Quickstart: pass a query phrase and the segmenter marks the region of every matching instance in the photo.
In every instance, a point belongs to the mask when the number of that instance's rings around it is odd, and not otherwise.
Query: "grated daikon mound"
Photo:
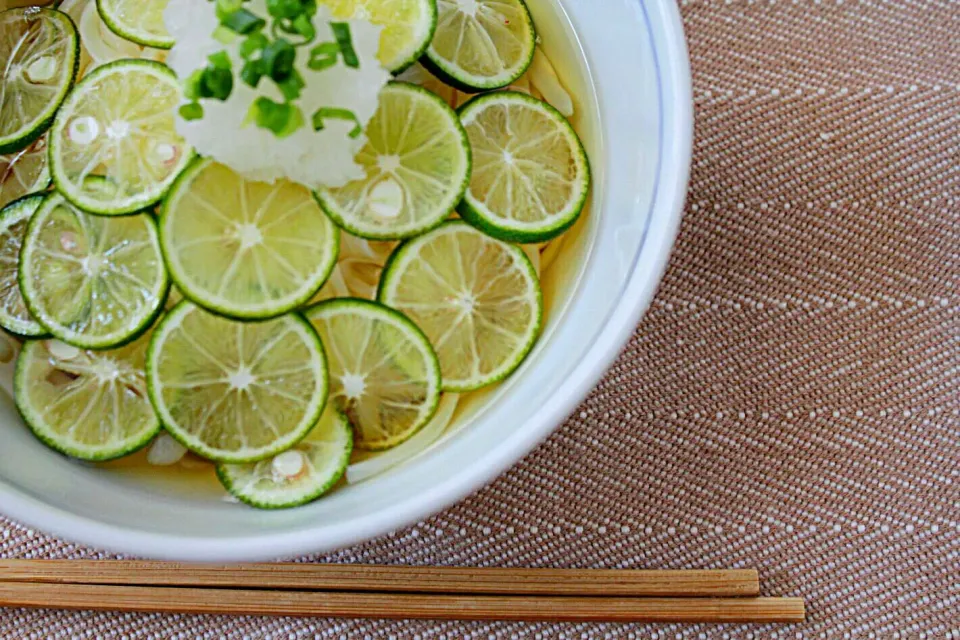
[[[182,80],[207,65],[208,55],[226,49],[234,66],[234,88],[227,101],[203,100],[204,118],[188,122],[177,115],[176,130],[202,155],[211,157],[249,179],[270,182],[285,178],[310,188],[337,187],[364,177],[364,169],[353,160],[365,142],[363,136],[352,140],[348,135],[355,125],[346,121],[327,119],[323,130],[315,132],[310,124],[311,115],[320,107],[344,108],[354,112],[364,129],[377,110],[379,91],[391,78],[377,60],[381,28],[363,20],[349,20],[354,48],[361,64],[358,69],[346,68],[341,59],[336,66],[320,72],[307,69],[307,51],[300,50],[296,65],[306,85],[297,104],[303,112],[306,124],[292,135],[282,139],[252,123],[245,124],[249,107],[258,96],[265,96],[283,102],[280,92],[267,77],[254,90],[238,78],[243,65],[239,52],[240,39],[232,45],[225,45],[214,39],[213,33],[218,25],[213,2],[198,0],[170,0],[164,15],[166,26],[176,42],[166,61]],[[328,9],[320,7],[313,21],[317,31],[317,43],[333,40]],[[265,0],[252,0],[247,7],[256,14],[266,16]]]

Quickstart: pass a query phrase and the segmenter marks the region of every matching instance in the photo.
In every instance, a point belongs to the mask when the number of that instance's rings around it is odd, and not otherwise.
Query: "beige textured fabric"
[[[758,627],[468,624],[243,619],[9,611],[0,613],[0,638],[279,638],[320,636],[326,638],[671,638],[960,637],[960,317],[960,4],[955,0],[892,2],[877,0],[691,0],[682,7],[693,62],[698,133],[688,207],[674,258],[655,303],[610,375],[556,435],[500,480],[453,509],[405,531],[320,559],[325,561],[442,564],[678,568],[759,567],[765,593],[806,597],[810,614],[806,625]],[[90,556],[94,553],[3,522],[0,555],[8,557]]]

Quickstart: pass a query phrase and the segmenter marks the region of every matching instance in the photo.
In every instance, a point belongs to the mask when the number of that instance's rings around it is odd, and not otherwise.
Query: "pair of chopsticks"
[[[798,622],[804,619],[803,599],[759,597],[758,573],[754,570],[663,571],[481,568],[305,564],[295,563],[228,565],[203,565],[142,561],[27,560],[0,560],[0,607],[22,607],[137,612],[360,618],[566,622]]]

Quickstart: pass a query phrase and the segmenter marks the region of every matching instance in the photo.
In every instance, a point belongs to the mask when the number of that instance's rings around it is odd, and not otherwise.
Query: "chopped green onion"
[[[243,59],[248,60],[259,57],[257,54],[261,54],[263,50],[269,43],[269,39],[261,33],[257,32],[248,36],[241,44],[239,50],[240,54]]]
[[[316,30],[309,16],[305,14],[301,14],[294,19],[292,23],[292,28],[294,32],[304,37],[306,41],[310,41],[314,39],[316,35]]]
[[[333,32],[343,58],[345,65],[352,68],[359,68],[359,59],[353,47],[350,27],[348,23],[332,22],[330,26]]]
[[[232,31],[242,35],[246,35],[259,30],[265,26],[265,21],[251,12],[245,9],[239,9],[221,19],[221,24]]]
[[[252,60],[247,62],[246,62],[241,72],[241,79],[248,85],[253,88],[257,87],[263,75],[262,66],[261,62],[256,60]]]
[[[184,84],[184,95],[188,100],[195,101],[201,97],[201,90],[203,79],[204,69],[196,70],[189,76]]]
[[[243,4],[244,0],[216,0],[215,7],[217,18],[222,22],[227,17],[233,13],[241,9]]]
[[[312,123],[315,131],[319,131],[325,129],[325,119],[337,119],[355,123],[354,128],[349,132],[349,137],[356,138],[362,134],[363,130],[361,125],[357,117],[352,111],[343,108],[323,107],[315,112],[312,117]]]
[[[303,79],[295,69],[292,74],[287,79],[282,82],[277,83],[278,87],[286,100],[290,102],[299,98],[302,90],[305,86]]]
[[[340,51],[340,47],[337,43],[331,42],[318,45],[309,51],[310,57],[307,64],[308,68],[314,71],[321,71],[336,65]]]
[[[289,104],[277,103],[265,97],[260,97],[252,104],[248,117],[253,119],[259,127],[270,130],[279,138],[287,137],[303,125],[303,117],[299,108]]]
[[[214,29],[213,38],[222,44],[227,45],[233,44],[238,36],[237,33],[221,25]]]
[[[312,19],[318,9],[318,0],[265,0],[268,17],[261,17],[245,8],[246,0],[207,0],[215,2],[217,16],[220,24],[213,36],[220,42],[231,44],[237,41],[238,35],[245,36],[238,47],[244,63],[238,77],[247,85],[256,89],[264,76],[268,76],[282,94],[284,102],[278,102],[263,96],[256,98],[249,108],[246,123],[255,122],[258,127],[268,129],[280,138],[288,136],[304,125],[304,117],[300,108],[293,103],[301,97],[306,82],[296,68],[297,48],[312,43],[317,35]],[[209,56],[207,68],[192,74],[184,84],[184,94],[190,102],[179,107],[183,119],[192,120],[203,117],[203,108],[198,100],[209,98],[227,100],[234,89],[233,64],[225,50]],[[359,58],[354,48],[349,23],[332,21],[331,28],[335,41],[318,44],[309,50],[307,67],[314,71],[322,71],[336,65],[341,55],[346,67],[359,68]],[[347,109],[330,107],[318,109],[311,117],[314,130],[324,129],[326,119],[335,119],[354,123],[349,137],[356,138],[362,134],[362,126],[354,113]],[[271,30],[263,31],[269,21]]]
[[[273,17],[279,19],[294,19],[303,12],[304,8],[299,0],[267,0],[266,4],[268,12]]]
[[[262,54],[262,60],[267,75],[276,82],[281,82],[288,78],[293,71],[294,64],[296,56],[296,50],[290,42],[282,38],[278,38],[264,48]]]
[[[223,101],[229,98],[233,88],[233,75],[231,70],[217,67],[207,67],[203,73],[203,80],[201,86],[201,97],[208,98],[212,98]]]
[[[184,120],[191,121],[203,118],[204,113],[203,108],[199,103],[194,102],[182,105],[179,109],[179,113]]]
[[[220,69],[231,69],[232,65],[231,61],[228,55],[225,51],[219,51],[209,56],[208,60],[213,67]]]

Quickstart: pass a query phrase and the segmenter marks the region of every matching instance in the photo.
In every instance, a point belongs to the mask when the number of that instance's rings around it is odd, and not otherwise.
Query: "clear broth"
[[[570,120],[585,146],[592,161],[600,158],[599,148],[597,110],[586,63],[573,28],[555,0],[527,0],[540,36],[540,44],[574,102],[575,114]],[[122,459],[96,465],[123,480],[153,492],[172,493],[199,498],[217,497],[232,501],[216,478],[213,464],[188,454],[184,460],[174,466],[156,466],[148,463],[146,449]],[[556,260],[540,275],[544,298],[544,331],[539,343],[539,348],[550,341],[554,329],[562,320],[566,308],[572,298],[587,261],[596,226],[589,203],[578,223],[556,242],[562,242]],[[461,396],[455,416],[449,428],[434,446],[446,441],[467,425],[482,418],[484,412],[510,384],[509,380],[500,385]],[[357,460],[371,455],[358,453]],[[598,167],[594,164],[594,177],[598,175]]]

